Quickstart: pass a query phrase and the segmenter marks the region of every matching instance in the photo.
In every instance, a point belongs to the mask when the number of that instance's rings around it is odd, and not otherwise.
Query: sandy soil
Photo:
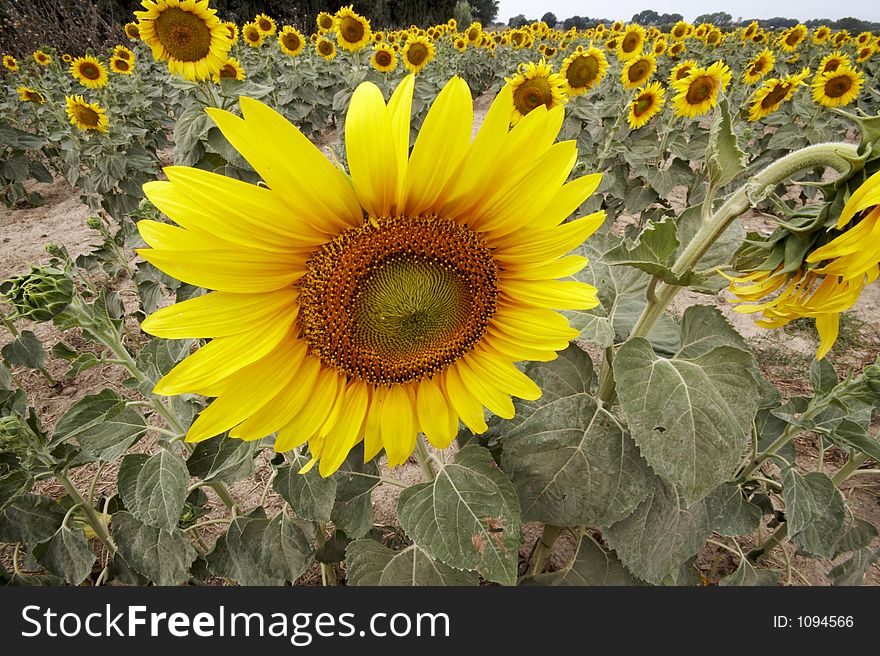
[[[47,200],[42,207],[12,211],[0,207],[0,280],[27,270],[29,265],[48,261],[44,245],[50,241],[65,246],[73,258],[88,251],[102,239],[85,224],[91,211],[79,201],[78,192],[61,179],[53,183],[33,185]],[[687,291],[680,293],[670,308],[678,316],[691,304],[715,304],[755,349],[762,370],[789,396],[809,392],[808,366],[817,344],[815,332],[809,325],[796,325],[772,333],[755,326],[751,317],[733,312],[723,292],[712,297]],[[49,355],[46,368],[61,385],[53,389],[37,372],[26,370],[15,371],[48,429],[52,427],[61,415],[80,398],[109,386],[123,394],[131,394],[122,384],[127,374],[119,367],[108,365],[91,368],[75,379],[63,378],[68,364]],[[880,333],[876,326],[880,302],[880,284],[867,287],[858,304],[847,317],[841,338],[829,357],[841,373],[860,370],[880,352]],[[852,511],[880,528],[880,476],[860,476],[843,487]],[[270,453],[260,454],[255,475],[230,488],[245,512],[258,505],[271,473]],[[376,526],[395,525],[395,508],[401,489],[389,484],[374,489],[373,500]],[[832,564],[793,556],[799,575],[793,583],[828,584],[826,573]],[[733,570],[736,564],[730,555],[708,546],[697,558],[697,567],[706,573],[713,569],[718,576]],[[818,456],[815,440],[808,436],[799,438],[800,464],[805,470],[815,469]],[[573,540],[563,532],[550,559],[549,569],[559,568],[572,556]],[[414,460],[389,472],[382,462],[383,474],[411,483],[420,481],[420,469]],[[523,527],[524,539],[520,557],[524,564],[542,532],[539,524],[528,524]],[[50,324],[30,326],[49,349],[62,335]],[[115,490],[116,466],[107,466],[99,477],[98,490],[111,495]],[[748,230],[770,230],[770,223],[765,216],[752,212],[744,217]],[[833,449],[826,454],[824,470],[832,474],[846,459],[841,451]],[[128,302],[135,302],[130,281],[123,279],[102,281],[118,290]],[[84,490],[95,474],[95,466],[77,469],[74,481]],[[475,133],[482,121],[491,99],[483,96],[475,100]],[[95,350],[74,331],[63,335],[64,340],[81,350]],[[320,584],[320,573],[316,565],[298,581],[302,584]],[[329,157],[336,138],[335,129],[324,134],[321,145]],[[132,450],[149,452],[156,448],[155,439],[147,436]],[[270,490],[266,495],[266,509],[280,508],[282,500]],[[42,493],[59,496],[65,493],[60,485],[42,484]],[[880,585],[880,567],[874,565],[865,582]],[[210,526],[203,535],[209,545],[223,529]],[[616,223],[616,229],[634,218],[623,215]],[[0,334],[0,346],[10,340],[7,333]],[[137,335],[137,325],[131,325],[131,334]],[[449,450],[437,457],[451,458]],[[210,516],[223,516],[217,509]]]

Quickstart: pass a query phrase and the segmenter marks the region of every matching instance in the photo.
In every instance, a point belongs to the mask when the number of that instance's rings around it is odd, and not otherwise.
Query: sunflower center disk
[[[831,98],[838,98],[844,96],[852,87],[852,83],[851,79],[845,76],[838,76],[827,82],[824,89],[827,96]]]
[[[73,111],[78,121],[82,124],[91,127],[97,126],[99,119],[98,114],[93,110],[91,108],[80,105],[75,105]]]
[[[546,79],[540,78],[526,79],[517,89],[514,94],[514,103],[519,112],[524,116],[540,105],[549,105],[552,100],[552,91],[549,83]]]
[[[694,105],[699,104],[707,100],[711,96],[714,91],[714,83],[712,79],[708,77],[701,77],[690,83],[686,96],[686,99],[689,104]]]
[[[420,65],[428,56],[428,51],[426,47],[419,43],[413,44],[407,52],[407,58],[410,63],[416,66]]]
[[[173,58],[182,61],[198,61],[209,55],[211,40],[211,32],[204,19],[192,13],[183,10],[178,7],[171,7],[162,12],[155,20],[154,25],[158,39]]]
[[[489,250],[476,233],[454,222],[434,217],[399,217],[345,231],[315,253],[307,262],[307,273],[300,282],[299,332],[309,345],[310,352],[348,376],[376,385],[403,383],[439,373],[472,349],[479,341],[496,309],[498,268]]]
[[[585,87],[591,83],[595,78],[598,72],[598,62],[594,56],[581,56],[572,61],[567,71],[567,79],[570,86],[574,88],[580,88]]]
[[[364,26],[355,18],[348,16],[342,19],[340,31],[344,39],[349,43],[357,43],[364,37],[365,31]]]

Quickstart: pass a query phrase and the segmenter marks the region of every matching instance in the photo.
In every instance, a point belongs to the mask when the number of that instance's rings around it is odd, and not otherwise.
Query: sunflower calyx
[[[30,273],[10,279],[0,284],[0,291],[13,306],[20,317],[35,321],[49,321],[66,309],[72,301],[74,290],[73,283],[70,277],[62,271],[53,267],[33,267]]]

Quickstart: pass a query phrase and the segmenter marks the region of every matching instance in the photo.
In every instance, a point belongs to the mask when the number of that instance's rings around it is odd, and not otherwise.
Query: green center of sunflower
[[[342,20],[340,25],[339,32],[340,36],[348,43],[352,44],[359,43],[363,38],[365,34],[365,28],[362,22],[351,16],[345,16]]]
[[[639,117],[651,110],[654,105],[654,96],[651,94],[643,94],[634,101],[633,112],[635,116]]]
[[[631,66],[629,67],[627,75],[630,82],[636,84],[644,80],[650,72],[650,63],[646,60],[642,59],[637,61]]]
[[[414,66],[419,66],[428,58],[428,49],[423,43],[414,43],[408,48],[406,56],[408,61]]]
[[[689,105],[698,105],[709,99],[713,94],[715,90],[715,83],[712,77],[706,76],[700,76],[690,82],[686,96],[686,100]]]
[[[301,46],[301,41],[299,37],[296,33],[289,32],[282,35],[282,41],[284,45],[288,50],[295,51]]]
[[[307,273],[299,283],[300,294],[299,330],[311,353],[348,376],[376,385],[408,382],[436,374],[470,351],[479,341],[496,309],[498,268],[489,250],[476,233],[458,223],[430,216],[417,218],[397,217],[345,231],[319,249],[306,263]]]
[[[825,84],[824,89],[825,95],[831,98],[840,98],[850,91],[853,85],[852,79],[846,75],[840,75],[828,80]]]
[[[93,128],[97,126],[99,122],[99,114],[92,109],[86,106],[79,104],[74,104],[72,110],[75,117],[80,124],[88,128]]]
[[[154,21],[154,28],[159,40],[172,58],[185,62],[192,62],[201,60],[209,54],[211,42],[211,32],[205,20],[200,16],[176,7],[169,7],[160,13]]]
[[[79,69],[81,76],[87,79],[92,80],[96,80],[100,78],[100,72],[97,66],[89,62],[86,62],[81,65]]]
[[[551,87],[549,81],[543,77],[537,77],[532,79],[527,79],[521,83],[513,93],[513,102],[520,114],[524,116],[540,105],[545,105],[549,108],[551,106],[553,99]]]
[[[641,40],[638,34],[634,32],[631,32],[624,37],[621,46],[621,50],[627,54],[635,52],[640,44]]]
[[[392,56],[389,52],[382,50],[375,52],[375,60],[378,65],[382,67],[386,67],[391,65],[392,61]]]

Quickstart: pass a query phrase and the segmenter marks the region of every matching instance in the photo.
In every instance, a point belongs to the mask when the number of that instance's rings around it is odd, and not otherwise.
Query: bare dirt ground
[[[65,246],[73,257],[88,252],[101,241],[99,234],[85,226],[90,210],[80,202],[78,192],[61,179],[49,184],[33,185],[47,200],[41,207],[11,211],[0,207],[0,280],[27,270],[29,265],[47,262],[44,244],[52,242]],[[734,313],[723,292],[710,297],[685,290],[675,300],[670,310],[678,316],[691,304],[715,304],[754,348],[762,371],[788,396],[810,393],[808,370],[818,339],[810,321],[796,322],[782,330],[768,331],[755,326],[750,316]],[[109,365],[93,367],[73,379],[63,377],[69,365],[64,361],[49,355],[46,367],[61,387],[51,388],[38,372],[20,369],[15,372],[48,430],[52,428],[60,416],[78,399],[108,387],[128,396],[130,392],[121,384],[128,374],[120,367]],[[876,326],[880,311],[880,284],[867,287],[856,307],[843,318],[840,338],[829,357],[841,375],[859,371],[880,353],[880,329]],[[858,476],[843,487],[851,510],[880,528],[880,475]],[[270,454],[264,453],[259,456],[255,475],[230,487],[244,513],[258,505],[271,476]],[[384,484],[373,491],[375,522],[377,526],[395,526],[395,510],[400,488]],[[796,575],[793,584],[828,585],[827,573],[833,563],[792,556]],[[710,546],[700,553],[695,564],[704,574],[723,575],[735,569],[735,558]],[[815,469],[818,462],[817,440],[808,435],[798,439],[799,465],[806,471]],[[572,555],[573,541],[563,532],[548,563],[551,570],[563,566]],[[382,463],[383,474],[410,483],[421,481],[420,469],[414,460],[389,472]],[[33,329],[48,349],[63,336],[50,323],[20,327]],[[539,524],[525,524],[521,561],[526,561],[542,531]],[[115,492],[116,466],[107,466],[98,477],[97,489],[110,495]],[[845,462],[845,453],[833,448],[825,454],[823,470],[831,474]],[[131,281],[124,279],[103,281],[121,293],[128,303],[136,303]],[[770,230],[769,219],[752,211],[743,218],[749,230]],[[75,470],[74,483],[85,490],[97,473],[94,465]],[[484,118],[491,99],[483,95],[475,101],[475,133]],[[95,350],[73,330],[62,337],[79,350]],[[317,565],[300,579],[299,584],[320,584],[321,580]],[[269,489],[265,497],[267,509],[280,508],[282,500]],[[148,452],[156,448],[155,440],[148,437],[139,442],[133,450]],[[866,584],[880,585],[880,566],[875,565],[866,578]],[[333,130],[324,135],[321,145],[327,155],[337,136]],[[65,494],[60,485],[44,484],[40,492],[57,496]],[[223,529],[210,530],[204,534],[209,545]],[[137,325],[131,324],[132,346],[137,347]],[[10,340],[5,332],[0,335],[0,347]],[[436,456],[449,459],[451,451]],[[743,539],[743,550],[750,546]],[[615,226],[627,220],[624,216]]]

